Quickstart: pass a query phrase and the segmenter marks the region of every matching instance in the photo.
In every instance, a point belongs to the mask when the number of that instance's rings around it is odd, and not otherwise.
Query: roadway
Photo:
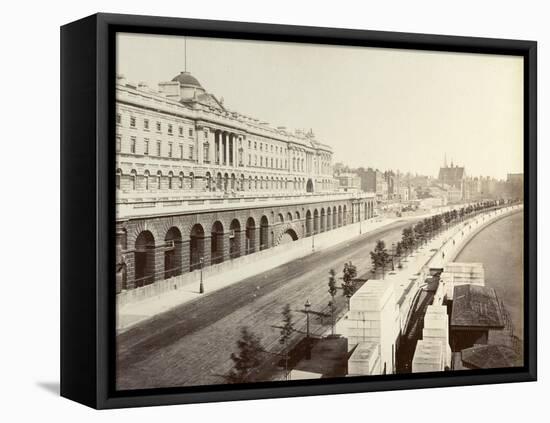
[[[292,309],[296,329],[304,331],[306,318],[302,308],[307,298],[311,302],[310,329],[312,333],[319,335],[330,331],[331,321],[329,313],[328,272],[333,268],[341,278],[344,262],[351,260],[358,268],[358,275],[362,278],[368,277],[370,270],[370,253],[378,239],[383,239],[388,247],[400,239],[403,228],[413,224],[416,220],[404,219],[361,236],[262,273],[184,304],[144,322],[117,336],[117,389],[128,389],[187,386],[224,383],[222,376],[232,367],[231,353],[235,351],[241,327],[246,325],[261,340],[262,346],[270,354],[265,354],[265,360],[271,360],[270,364],[275,368],[282,347],[278,342],[282,309],[287,302]],[[347,302],[340,290],[336,297],[336,315],[346,311]],[[297,332],[296,337],[303,337],[303,333]]]

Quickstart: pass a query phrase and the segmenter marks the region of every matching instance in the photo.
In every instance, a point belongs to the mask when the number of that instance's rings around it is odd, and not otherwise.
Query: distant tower
[[[447,159],[446,154],[445,152],[444,159],[444,166],[446,169],[447,165]]]

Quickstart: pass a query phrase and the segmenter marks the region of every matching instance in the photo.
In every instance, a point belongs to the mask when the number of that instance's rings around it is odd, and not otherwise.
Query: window
[[[119,169],[117,169],[116,176],[116,189],[120,189],[121,187],[121,181],[122,171]]]
[[[254,166],[257,166],[257,155],[253,156],[255,157],[254,164]]]
[[[149,139],[144,139],[144,155],[149,155]]]
[[[136,118],[132,116],[131,118],[130,116],[130,127],[135,128],[136,126]]]
[[[260,151],[263,151],[263,143],[260,143]]]
[[[117,136],[116,139],[116,152],[120,152],[121,151],[121,147],[122,141],[121,136]]]
[[[181,126],[178,127],[178,132],[179,136],[183,136],[183,127]]]
[[[130,150],[131,153],[134,154],[136,153],[136,137],[131,137]]]
[[[117,113],[116,118],[116,124],[119,125],[123,122],[122,121],[121,114],[119,113]]]
[[[193,150],[193,146],[189,146],[189,159],[192,160],[194,156],[193,155],[194,151]]]
[[[192,137],[193,135],[193,129],[191,128],[189,128],[189,136]]]
[[[251,156],[249,153],[248,158],[248,165],[251,166]]]
[[[203,147],[203,158],[205,162],[209,162],[209,146],[208,144],[204,144]]]
[[[251,146],[251,142],[249,139],[248,143],[248,147],[250,150]]]
[[[171,158],[172,158],[173,154],[173,145],[174,144],[170,143],[168,145],[168,157]]]
[[[190,183],[190,187],[191,189],[194,188],[194,174],[192,171],[189,175]]]
[[[173,135],[173,126],[172,124],[168,124],[168,133],[169,135]]]
[[[180,159],[183,159],[184,157],[184,149],[183,144],[180,144],[179,147],[179,153]]]
[[[162,185],[162,173],[159,171],[157,174],[157,189],[160,190]]]
[[[272,157],[270,161],[271,164],[271,168],[273,168],[273,159]]]
[[[149,121],[148,119],[144,119],[143,125],[144,123],[144,128],[145,130],[149,130]]]
[[[168,188],[171,189],[173,188],[173,183],[172,185],[173,178],[173,174],[171,171],[168,176]]]
[[[257,143],[255,140],[254,145],[254,149],[257,149]]]
[[[161,141],[157,141],[157,150],[156,154],[159,158],[161,155]]]
[[[157,132],[161,132],[161,123],[162,122],[158,121],[156,123],[156,128]]]
[[[208,138],[208,131],[206,128],[204,131],[204,138]]]

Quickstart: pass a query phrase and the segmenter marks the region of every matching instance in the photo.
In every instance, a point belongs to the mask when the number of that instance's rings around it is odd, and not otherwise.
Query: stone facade
[[[118,79],[116,89],[117,282],[119,290],[132,289],[278,245],[373,217],[374,213],[374,197],[360,192],[348,193],[339,192],[338,180],[332,175],[332,151],[329,146],[318,141],[311,130],[290,132],[283,127],[273,128],[266,123],[229,110],[213,95],[208,93],[193,76],[184,72],[171,81],[160,83],[160,93],[141,85],[128,84],[122,77]]]

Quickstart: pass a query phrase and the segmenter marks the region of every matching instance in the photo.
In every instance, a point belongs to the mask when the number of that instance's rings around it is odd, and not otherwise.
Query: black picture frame
[[[61,27],[61,395],[97,409],[344,393],[532,381],[537,378],[537,268],[536,264],[537,228],[537,46],[535,41],[525,41],[281,25],[110,14],[99,13]],[[398,375],[390,375],[318,380],[153,389],[117,392],[114,388],[115,319],[114,262],[114,205],[115,201],[114,148],[109,141],[114,135],[115,33],[126,32],[199,36],[424,50],[494,54],[523,56],[524,60],[524,97],[525,287],[525,366],[518,368]]]

